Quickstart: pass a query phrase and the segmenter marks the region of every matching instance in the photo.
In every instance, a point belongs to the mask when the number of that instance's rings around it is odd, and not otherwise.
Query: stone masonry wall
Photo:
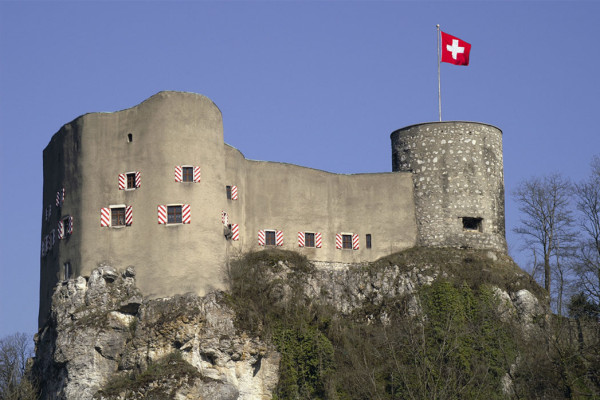
[[[502,148],[502,132],[496,127],[479,123],[454,121],[414,125],[396,131],[391,134],[392,146],[392,165],[393,171],[413,172],[413,179],[419,244],[426,246],[446,246],[476,248],[487,248],[506,252],[504,209],[504,194]],[[470,218],[478,224],[475,229],[463,226],[464,218]]]

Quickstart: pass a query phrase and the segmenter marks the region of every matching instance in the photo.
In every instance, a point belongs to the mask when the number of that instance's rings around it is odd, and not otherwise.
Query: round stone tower
[[[472,122],[451,121],[418,124],[399,129],[391,134],[393,171],[412,172],[413,180],[419,246],[447,246],[467,248],[489,249],[506,252],[502,144],[502,131],[491,125]]]

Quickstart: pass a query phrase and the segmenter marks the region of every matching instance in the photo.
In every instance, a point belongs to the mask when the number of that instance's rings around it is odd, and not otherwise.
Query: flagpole
[[[442,121],[441,108],[441,88],[440,67],[440,26],[441,25],[437,24],[437,49],[438,71],[438,103],[439,115],[439,119],[440,123]]]

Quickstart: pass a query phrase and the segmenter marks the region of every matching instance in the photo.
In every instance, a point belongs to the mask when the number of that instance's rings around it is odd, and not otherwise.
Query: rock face
[[[214,292],[202,297],[191,294],[159,299],[145,299],[135,284],[135,272],[132,267],[121,272],[107,265],[93,270],[89,278],[82,277],[59,284],[54,290],[51,313],[47,323],[38,335],[34,373],[42,379],[42,399],[172,399],[255,400],[270,399],[278,383],[280,356],[271,345],[234,327],[236,315],[228,304],[229,294]],[[294,261],[273,258],[255,272],[270,288],[270,302],[289,302],[292,290],[298,290],[308,299],[333,306],[341,315],[353,318],[366,318],[367,323],[386,323],[396,316],[385,305],[400,297],[408,299],[406,312],[416,316],[420,311],[419,287],[430,284],[438,277],[446,278],[453,274],[452,269],[432,262],[416,262],[415,254],[407,256],[408,262],[394,261],[385,266],[316,263],[299,270]],[[482,275],[481,279],[491,285],[499,303],[500,318],[515,321],[523,328],[524,334],[535,336],[549,310],[526,286],[514,284],[519,274],[511,270],[502,274],[496,256],[484,255],[480,265],[466,274],[497,270],[495,275]],[[508,285],[494,284],[491,276],[503,276],[514,283]],[[460,270],[471,256],[459,253],[456,264]]]
[[[140,399],[144,398],[205,399],[268,399],[278,380],[279,355],[264,343],[236,331],[233,324],[235,315],[225,303],[222,293],[213,293],[203,297],[188,295],[146,301],[135,285],[135,271],[131,268],[121,273],[108,265],[94,269],[89,279],[81,277],[57,286],[53,295],[52,312],[48,323],[37,337],[35,370],[42,379],[43,399]],[[172,366],[177,366],[177,374],[171,373]],[[176,361],[161,362],[168,357]],[[141,371],[154,371],[153,375]]]

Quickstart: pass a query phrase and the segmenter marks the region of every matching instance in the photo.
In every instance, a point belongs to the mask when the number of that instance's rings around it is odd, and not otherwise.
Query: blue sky
[[[472,44],[470,67],[441,65],[443,120],[479,121],[497,126],[504,131],[505,182],[507,195],[507,232],[518,223],[518,211],[509,194],[522,179],[558,171],[577,181],[587,175],[592,156],[600,153],[598,119],[600,90],[598,24],[600,2],[489,1],[469,2],[340,1],[148,2],[71,2],[0,2],[0,206],[4,214],[0,228],[0,337],[18,330],[33,334],[37,329],[40,240],[42,210],[42,152],[53,134],[64,124],[84,113],[128,109],[161,90],[177,90],[201,93],[212,99],[223,112],[225,140],[252,159],[283,161],[339,173],[382,172],[391,170],[390,132],[407,125],[437,120],[436,23],[449,33]],[[518,238],[509,233],[509,250],[519,261]]]

